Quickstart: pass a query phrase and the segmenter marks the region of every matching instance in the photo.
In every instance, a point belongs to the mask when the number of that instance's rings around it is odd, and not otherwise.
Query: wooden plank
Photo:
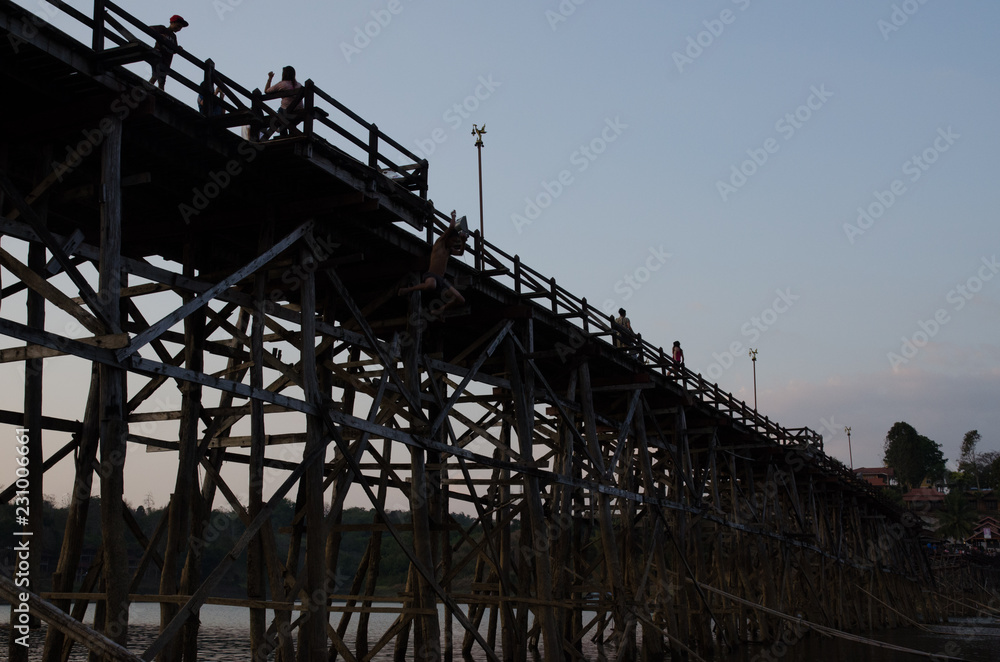
[[[0,593],[10,604],[20,604],[19,595],[28,594],[28,604],[32,612],[52,627],[59,629],[65,635],[85,645],[88,649],[97,653],[107,660],[118,662],[142,662],[142,659],[129,652],[125,647],[66,614],[37,595],[23,588],[16,587],[12,580],[0,573]]]
[[[498,324],[498,329],[496,335],[492,341],[480,354],[470,370],[465,375],[460,383],[454,390],[448,401],[442,408],[430,427],[429,437],[434,438],[444,420],[450,413],[452,408],[464,392],[472,378],[479,370],[485,361],[492,356],[499,344],[510,330],[514,322],[509,320],[504,323]]]
[[[117,320],[108,318],[100,299],[89,284],[63,250],[62,245],[47,229],[5,173],[0,172],[0,188],[4,191],[27,221],[36,236],[50,251],[77,287],[91,311],[104,325],[98,332],[103,333],[107,330],[113,333],[121,333]],[[121,120],[117,119],[117,129],[113,126],[101,147],[104,153],[120,148],[120,135],[116,138],[111,135],[120,132]],[[120,175],[111,185],[120,195]],[[120,214],[120,196],[105,203],[105,209],[109,202],[118,204],[118,213]]]
[[[4,363],[68,355],[68,352],[40,345],[31,344],[23,347],[18,347],[0,350],[0,363]],[[128,342],[128,334],[113,334],[74,339],[84,344],[107,349],[114,349],[126,346]]]
[[[0,248],[0,265],[6,268],[31,290],[39,294],[54,305],[75,318],[86,328],[94,334],[102,334],[106,331],[104,325],[92,314],[80,306],[33,270],[2,248]]]

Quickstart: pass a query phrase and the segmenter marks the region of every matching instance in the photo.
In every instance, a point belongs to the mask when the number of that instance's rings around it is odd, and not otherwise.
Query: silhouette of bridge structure
[[[471,652],[493,660],[522,660],[536,646],[545,660],[579,659],[587,639],[614,645],[618,660],[777,638],[789,622],[829,631],[869,631],[940,612],[927,589],[934,584],[914,526],[892,502],[823,452],[822,436],[809,428],[785,428],[679,364],[641,337],[628,348],[614,347],[615,322],[593,306],[474,232],[467,262],[452,259],[448,272],[467,305],[442,311],[443,301],[396,292],[424,271],[429,248],[448,220],[428,199],[428,164],[309,80],[301,92],[305,109],[287,120],[269,106],[280,96],[247,89],[186,50],[174,56],[201,73],[195,81],[172,69],[167,88],[207,101],[205,113],[148,84],[141,70],[152,56],[153,33],[111,1],[97,0],[93,16],[54,0],[46,8],[78,23],[93,39],[85,44],[17,4],[0,0],[0,84],[16,98],[4,104],[0,168],[3,361],[24,368],[24,410],[0,412],[1,422],[23,428],[32,471],[3,491],[1,502],[42,504],[44,469],[74,461],[74,485],[44,484],[46,493],[70,492],[69,517],[54,573],[44,579],[32,554],[29,609],[47,625],[43,658],[63,661],[74,645],[115,660],[197,660],[200,608],[219,603],[246,606],[250,660],[368,660],[393,648],[397,659],[437,660]],[[130,456],[156,450],[176,483],[165,515],[152,535],[139,529],[122,496]],[[82,413],[43,404],[43,384],[55,364],[91,367],[91,387]],[[346,504],[374,509],[366,553],[347,578],[338,574]],[[213,539],[212,508],[235,511],[246,530],[219,566],[203,569],[200,541]],[[406,588],[391,596],[376,594],[382,550],[391,538],[402,548],[410,567]],[[133,602],[159,603],[162,627],[152,644],[131,651],[128,607]],[[100,497],[102,546],[90,567],[80,567],[83,531],[92,494]],[[215,590],[245,550],[248,576],[245,599],[220,601]],[[396,615],[387,631],[369,633],[369,614],[380,608]],[[272,522],[275,504],[288,497],[296,506],[292,521]],[[158,594],[136,594],[138,583],[150,571],[160,577]],[[274,540],[278,527],[291,533],[288,554],[281,558]],[[392,503],[405,503],[410,515],[404,525],[386,513]],[[155,438],[144,429],[168,422],[177,436]],[[19,590],[2,577],[0,595],[20,604]],[[179,410],[159,406],[166,392],[178,395]],[[145,550],[130,569],[129,538]],[[40,533],[41,517],[33,517],[23,533]],[[10,660],[26,656],[11,635]],[[84,623],[87,605],[97,606],[95,622]],[[465,527],[450,513],[462,511],[473,518]]]

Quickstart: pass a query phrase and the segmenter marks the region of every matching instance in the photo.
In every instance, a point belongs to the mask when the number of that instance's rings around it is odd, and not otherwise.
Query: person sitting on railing
[[[465,304],[465,299],[456,288],[444,278],[448,260],[451,255],[460,255],[464,252],[465,244],[468,235],[463,231],[456,218],[456,211],[452,210],[451,215],[451,224],[433,244],[431,252],[428,270],[423,276],[422,281],[415,285],[401,288],[397,291],[400,296],[416,291],[432,291],[436,299],[444,303],[438,310],[439,313],[452,306]]]
[[[271,86],[274,75],[273,71],[269,72],[265,89],[265,93],[281,91],[293,92],[303,86],[295,80],[296,72],[292,66],[285,66],[282,70],[282,80]],[[280,124],[278,134],[282,137],[287,137],[292,120],[289,116],[290,108],[294,100],[298,96],[299,100],[297,105],[291,111],[301,111],[304,106],[302,95],[288,95],[282,98],[278,113]]]
[[[158,25],[150,26],[150,30],[157,34],[154,50],[157,56],[156,60],[152,62],[152,75],[149,81],[150,85],[156,82],[161,90],[165,89],[165,82],[174,53],[182,50],[178,43],[176,33],[190,24],[178,15],[174,15],[170,18],[169,26]]]
[[[674,341],[672,351],[672,357],[674,361],[680,368],[684,368],[684,354],[679,341]]]

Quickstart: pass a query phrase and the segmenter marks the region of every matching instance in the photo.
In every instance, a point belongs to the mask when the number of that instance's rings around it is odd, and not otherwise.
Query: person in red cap
[[[165,87],[165,82],[173,54],[180,50],[177,40],[176,33],[190,24],[179,15],[174,15],[170,17],[169,26],[157,25],[149,27],[155,33],[157,42],[154,48],[157,58],[152,63],[153,74],[148,82],[152,83],[156,82],[162,91]]]

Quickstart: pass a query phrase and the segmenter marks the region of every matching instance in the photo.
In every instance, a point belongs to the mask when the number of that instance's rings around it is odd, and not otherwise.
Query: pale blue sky
[[[430,163],[430,196],[441,210],[456,209],[478,223],[477,171],[472,124],[487,125],[483,155],[486,237],[594,305],[626,306],[635,329],[659,346],[681,340],[690,366],[752,404],[752,373],[746,347],[758,347],[758,397],[761,411],[789,427],[809,426],[825,434],[829,453],[848,462],[844,425],[851,425],[855,466],[879,465],[883,436],[895,421],[904,420],[940,444],[954,461],[964,432],[977,427],[984,437],[979,450],[1000,450],[1000,344],[1000,283],[994,258],[1000,251],[997,118],[1000,114],[1000,5],[990,1],[763,2],[758,0],[697,2],[474,2],[413,0],[323,3],[246,0],[178,0],[155,11],[144,2],[121,0],[122,7],[152,24],[179,12],[192,24],[178,35],[182,46],[251,89],[288,64],[410,149],[425,149],[438,131]],[[947,319],[913,357],[893,370],[889,359],[940,310]],[[882,215],[851,242],[843,226],[857,223],[858,207],[876,206],[897,179],[897,193]],[[562,176],[568,183],[530,224],[516,225],[527,206]],[[721,195],[718,186],[755,153],[768,156],[736,190]],[[602,151],[584,165],[579,148],[593,144]],[[970,281],[980,290],[963,299],[954,288]],[[649,257],[666,253],[654,272],[643,271]],[[913,157],[934,159],[924,170],[915,169]],[[733,343],[741,345],[730,366],[725,354]],[[626,276],[643,279],[638,289],[624,286]],[[192,96],[174,81],[167,92]],[[70,2],[86,12],[91,2]]]

